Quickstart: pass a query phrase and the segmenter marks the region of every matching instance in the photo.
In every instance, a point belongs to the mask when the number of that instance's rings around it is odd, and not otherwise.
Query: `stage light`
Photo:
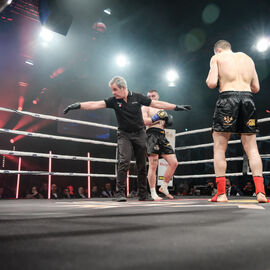
[[[176,85],[175,82],[175,81],[179,79],[179,77],[178,73],[174,70],[170,70],[166,73],[166,77],[168,81],[168,86],[173,87]]]
[[[256,49],[260,52],[264,52],[268,50],[269,48],[270,43],[269,39],[265,38],[260,38],[262,39],[259,39],[256,45]]]
[[[13,0],[8,0],[7,3],[9,6],[11,4]]]
[[[14,143],[14,139],[10,139],[10,143],[13,144]]]
[[[26,60],[25,63],[26,64],[33,66],[34,64],[32,60]]]
[[[48,29],[44,27],[42,27],[42,29],[40,33],[41,38],[45,41],[51,41],[53,37],[53,32]]]
[[[127,65],[128,61],[126,57],[127,56],[122,55],[118,55],[116,58],[116,62],[119,67],[125,67]]]
[[[104,10],[104,14],[105,13],[109,15],[111,15],[111,10],[112,9],[108,8]]]

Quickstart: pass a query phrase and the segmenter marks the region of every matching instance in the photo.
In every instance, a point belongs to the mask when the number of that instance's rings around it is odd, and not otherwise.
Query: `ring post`
[[[88,198],[91,198],[91,178],[92,177],[88,176]],[[90,160],[87,160],[87,164],[88,174],[90,174]],[[89,159],[90,157],[90,153],[88,151],[87,155]]]
[[[19,197],[19,193],[20,181],[20,174],[17,175],[17,179],[16,194],[16,199],[20,198]],[[19,157],[18,164],[18,171],[21,171],[21,157]]]
[[[48,177],[48,199],[51,199],[51,174],[49,174]],[[49,173],[51,173],[52,167],[52,156],[51,158],[52,154],[52,151],[49,151]]]
[[[129,171],[127,171],[126,185],[126,189],[127,197],[129,196]]]

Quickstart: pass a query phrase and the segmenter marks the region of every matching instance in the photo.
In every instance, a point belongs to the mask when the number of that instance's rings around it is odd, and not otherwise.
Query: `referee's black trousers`
[[[127,176],[127,172],[129,169],[130,163],[132,156],[133,151],[136,160],[138,180],[138,186],[139,198],[144,198],[147,193],[147,170],[146,161],[147,143],[147,139],[145,129],[135,132],[126,132],[119,130],[117,133],[117,140],[119,152],[119,158],[117,180],[117,196],[125,196],[126,180]]]

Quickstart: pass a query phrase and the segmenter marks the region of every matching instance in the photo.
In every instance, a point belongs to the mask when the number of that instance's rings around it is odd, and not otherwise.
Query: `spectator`
[[[51,199],[59,199],[60,197],[60,196],[57,185],[56,184],[52,184],[51,187]]]
[[[103,190],[101,194],[103,198],[104,197],[107,198],[111,198],[115,196],[114,192],[111,187],[111,184],[110,183],[106,183],[105,185],[105,189]]]
[[[240,190],[234,185],[232,184],[231,183],[230,179],[226,178],[226,192],[227,196],[240,196],[241,194]]]
[[[32,186],[31,191],[31,192],[26,195],[26,198],[29,199],[41,199],[43,198],[42,194],[39,193],[37,188],[36,186]]]
[[[255,191],[254,185],[253,185],[251,181],[248,181],[244,187],[243,190],[243,195],[246,196],[256,196]]]
[[[75,197],[74,187],[71,185],[67,186],[67,187],[69,190],[69,194],[74,197]]]
[[[62,198],[67,199],[73,199],[74,197],[74,195],[71,195],[67,186],[65,189],[64,187]]]
[[[77,198],[86,198],[84,190],[84,187],[80,186],[79,188],[78,186],[78,191],[76,197]]]
[[[213,181],[211,179],[209,182],[208,180],[207,188],[206,192],[208,196],[214,196],[217,192],[217,188],[216,190],[215,185]]]
[[[43,197],[44,198],[48,198],[48,183],[44,181],[42,184],[41,189],[40,187],[40,192],[39,192]]]
[[[91,191],[91,198],[100,197],[101,197],[100,193],[98,189],[98,186],[97,185],[93,185]]]

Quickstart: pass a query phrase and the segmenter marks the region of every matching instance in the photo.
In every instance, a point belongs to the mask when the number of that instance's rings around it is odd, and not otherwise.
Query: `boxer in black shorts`
[[[146,129],[147,137],[147,151],[149,163],[148,176],[148,180],[150,188],[151,195],[154,200],[161,200],[162,198],[156,194],[156,171],[158,166],[158,162],[159,158],[163,158],[168,162],[168,167],[165,172],[164,176],[164,180],[159,190],[161,192],[166,195],[169,199],[173,199],[173,196],[169,193],[168,189],[168,185],[178,165],[177,159],[172,147],[166,137],[164,128],[172,125],[172,116],[167,114],[165,111],[160,111],[155,108],[143,106],[142,109],[143,117],[147,130]],[[149,90],[147,95],[152,101],[159,100],[159,95],[156,90]],[[190,110],[192,106],[186,105],[184,110]],[[164,120],[161,120],[158,116],[159,114],[162,115]]]
[[[147,136],[147,154],[149,155],[154,154],[158,154],[161,159],[162,157],[162,155],[174,154],[174,151],[171,145],[167,139],[165,135],[165,131],[164,129],[152,127],[153,128],[148,128],[146,132]]]
[[[224,91],[226,92],[221,92],[217,101],[213,119],[213,130],[220,132],[240,133],[241,134],[246,133],[248,134],[257,132],[257,120],[256,109],[252,93],[248,91]]]
[[[219,80],[219,90],[220,94],[216,104],[213,120],[213,132],[212,134],[214,142],[214,168],[216,177],[217,189],[217,194],[210,200],[213,202],[227,202],[226,189],[226,180],[225,175],[227,166],[225,154],[231,133],[239,133],[241,136],[241,140],[244,150],[247,154],[255,185],[257,198],[258,202],[262,203],[269,202],[265,195],[264,180],[262,174],[262,162],[259,153],[256,138],[257,122],[255,105],[253,99],[253,93],[257,93],[260,89],[258,78],[254,63],[250,57],[240,51],[236,53],[232,52],[230,42],[221,40],[215,43],[214,50],[215,55],[211,58],[210,65],[210,70],[206,82],[209,88],[215,89]]]

